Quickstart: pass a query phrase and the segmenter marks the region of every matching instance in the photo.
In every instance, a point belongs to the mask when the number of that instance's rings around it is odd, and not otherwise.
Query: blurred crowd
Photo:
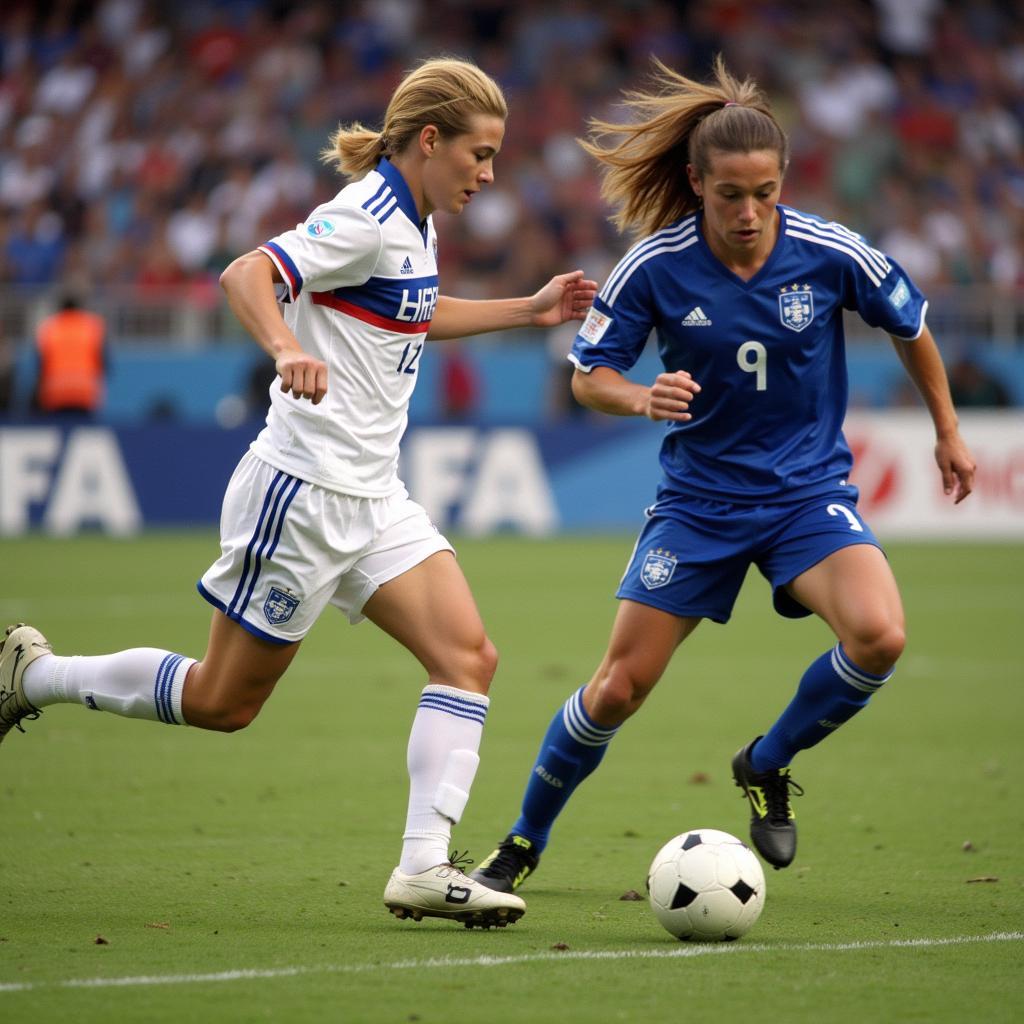
[[[441,218],[442,281],[457,295],[521,294],[571,264],[601,279],[626,246],[608,223],[594,168],[575,143],[589,116],[615,116],[620,90],[645,82],[652,54],[692,77],[706,77],[714,54],[721,51],[734,73],[754,75],[769,95],[794,144],[783,200],[847,223],[899,260],[920,284],[987,282],[1008,290],[1024,288],[1024,7],[1009,0],[731,0],[587,2],[580,0],[374,0],[352,3],[180,0],[174,4],[135,0],[5,2],[0,13],[0,285],[131,286],[149,295],[186,285],[202,292],[232,257],[297,222],[342,184],[317,156],[338,122],[376,124],[400,73],[422,57],[446,52],[471,57],[505,86],[512,114],[494,185],[459,219]]]

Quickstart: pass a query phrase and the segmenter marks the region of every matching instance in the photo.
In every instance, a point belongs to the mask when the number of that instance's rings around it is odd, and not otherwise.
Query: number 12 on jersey
[[[422,343],[417,344],[414,349],[411,342],[405,345],[400,361],[396,370],[397,373],[413,374],[416,372],[415,368],[415,364],[423,347]]]
[[[737,351],[737,363],[744,372],[756,374],[756,391],[765,391],[767,387],[767,351],[765,345],[757,341],[749,340],[740,345]]]

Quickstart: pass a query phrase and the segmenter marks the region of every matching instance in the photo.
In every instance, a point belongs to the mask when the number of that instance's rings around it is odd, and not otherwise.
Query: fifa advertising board
[[[882,413],[850,413],[843,429],[854,456],[853,482],[860,490],[859,509],[882,539],[942,539],[1009,540],[1024,538],[1024,415],[1014,412],[961,411],[960,430],[978,463],[973,492],[967,500],[956,506],[945,493],[933,456],[935,438],[930,418],[915,409]]]
[[[660,478],[657,454],[665,426],[645,421],[607,418],[540,427],[413,425],[403,441],[401,477],[441,530],[480,536],[500,532],[542,537],[560,532],[636,532]],[[226,481],[261,424],[229,429],[168,424],[136,426],[67,426],[36,422],[0,427],[0,536],[16,536],[29,531],[68,536],[85,530],[127,536],[147,527],[216,526]],[[933,457],[934,438],[929,418],[919,410],[852,413],[844,431],[856,459],[851,481],[859,487],[861,512],[882,539],[1024,540],[1024,412],[963,412],[960,428],[978,463],[974,494],[957,507],[945,494]]]

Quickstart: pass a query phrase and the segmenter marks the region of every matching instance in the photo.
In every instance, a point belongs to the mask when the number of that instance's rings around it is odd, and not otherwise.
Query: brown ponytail
[[[771,112],[766,99],[752,79],[740,81],[729,74],[720,55],[715,60],[713,83],[702,83],[684,77],[654,58],[653,91],[627,91],[624,104],[638,116],[636,120],[622,125],[595,119],[590,122],[590,139],[580,140],[581,146],[601,164],[605,172],[601,195],[617,210],[612,219],[620,231],[630,230],[645,236],[700,208],[700,201],[691,188],[685,166],[691,163],[701,177],[709,170],[711,150],[742,153],[763,150],[777,151],[782,172],[788,163],[788,139]],[[617,141],[605,142],[610,135],[619,137]]]

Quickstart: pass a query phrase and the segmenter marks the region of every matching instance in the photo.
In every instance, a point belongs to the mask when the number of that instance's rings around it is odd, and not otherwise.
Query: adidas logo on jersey
[[[681,324],[684,326],[711,326],[712,322],[706,315],[699,305],[682,319]]]
[[[409,275],[414,273],[414,269],[410,259],[406,257],[399,272],[404,275]]]

